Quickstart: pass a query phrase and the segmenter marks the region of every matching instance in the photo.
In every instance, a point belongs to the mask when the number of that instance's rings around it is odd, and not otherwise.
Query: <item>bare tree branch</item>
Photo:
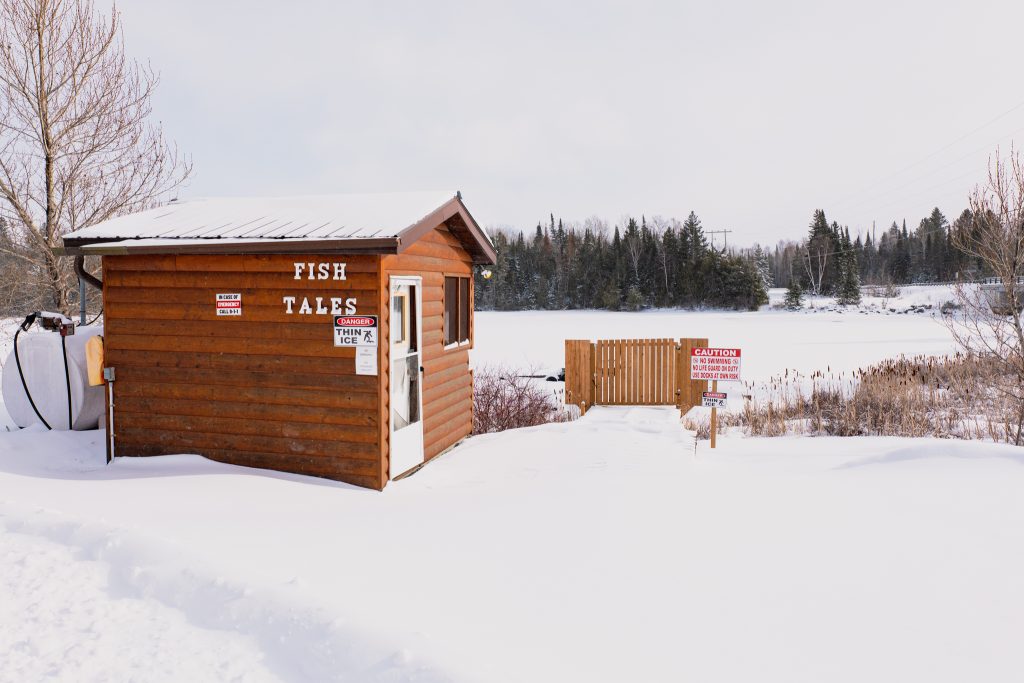
[[[1012,400],[1017,407],[1012,437],[1017,446],[1024,438],[1024,331],[1020,314],[1024,306],[1024,290],[1021,279],[1024,275],[1024,164],[1019,153],[1013,149],[1005,160],[998,150],[990,162],[987,181],[973,191],[970,197],[972,224],[969,229],[951,232],[951,239],[957,248],[984,263],[995,276],[995,283],[990,285],[958,284],[955,294],[964,314],[947,319],[947,325],[959,346],[966,351],[992,360],[1000,370],[990,381],[989,389],[1001,396]]]
[[[161,127],[150,123],[151,98],[159,78],[147,65],[140,65],[125,56],[119,15],[115,9],[108,17],[99,13],[91,0],[0,0],[0,217],[8,223],[7,235],[12,241],[4,251],[30,263],[30,271],[41,276],[48,306],[67,313],[75,280],[71,261],[55,254],[64,234],[116,216],[157,205],[188,178],[192,164],[164,139]]]

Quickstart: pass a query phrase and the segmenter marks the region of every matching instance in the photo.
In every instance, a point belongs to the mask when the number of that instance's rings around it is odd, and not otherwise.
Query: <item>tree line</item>
[[[708,307],[752,310],[767,302],[767,289],[774,286],[789,288],[791,305],[808,293],[835,297],[841,305],[859,304],[861,285],[896,285],[971,279],[988,275],[983,263],[959,250],[955,237],[975,230],[973,213],[967,209],[951,224],[937,207],[912,230],[895,222],[883,232],[851,235],[849,228],[828,220],[823,209],[814,211],[804,240],[780,240],[772,251],[757,245],[748,249],[715,248],[709,241],[698,216],[692,211],[685,220],[640,217],[624,219],[620,228],[591,217],[581,225],[567,225],[552,215],[530,234],[499,228],[491,234],[499,257],[495,267],[476,274],[476,306],[482,310],[541,310],[584,309],[636,310],[647,307]]]
[[[552,215],[548,224],[538,224],[532,236],[502,229],[491,234],[498,256],[497,264],[489,270],[489,278],[479,269],[475,281],[475,304],[481,310],[580,309],[638,310],[645,307],[702,306],[753,310],[767,302],[768,262],[763,257],[761,263],[748,255],[714,248],[707,240],[699,218],[692,211],[685,221],[639,218],[627,218],[623,229],[590,218],[583,226],[567,226]]]
[[[854,267],[860,283],[868,285],[904,285],[916,283],[949,282],[959,279],[972,280],[991,274],[981,260],[970,256],[957,246],[957,236],[968,236],[977,230],[975,215],[967,208],[951,224],[937,206],[911,230],[905,219],[900,223],[894,222],[879,234],[874,229],[851,240],[849,228],[841,228],[837,222],[828,223],[823,211],[815,211],[807,237],[804,241],[781,240],[770,253],[765,250],[772,280],[776,286],[790,288],[794,282],[805,291],[838,296],[843,281],[840,272],[845,266],[850,281]]]

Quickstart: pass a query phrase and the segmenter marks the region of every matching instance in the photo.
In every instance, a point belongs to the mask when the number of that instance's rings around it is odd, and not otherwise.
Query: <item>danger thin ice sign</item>
[[[723,392],[702,392],[702,407],[721,408],[727,408],[727,394]]]
[[[351,316],[334,316],[334,347],[378,347],[378,316],[368,316],[355,315]]]
[[[216,316],[241,316],[242,312],[241,303],[241,293],[216,293]]]
[[[713,348],[697,347],[691,349],[691,380],[700,380],[741,381],[741,350],[737,348]]]

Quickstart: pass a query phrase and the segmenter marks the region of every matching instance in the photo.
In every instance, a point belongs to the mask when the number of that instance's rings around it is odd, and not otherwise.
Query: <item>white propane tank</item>
[[[28,332],[23,332],[18,336],[17,343],[24,379],[36,407],[54,430],[68,430],[68,384],[65,374],[61,337],[58,332],[33,329]],[[75,333],[66,337],[66,343],[72,412],[72,430],[96,429],[105,411],[105,395],[103,386],[89,386],[85,346],[88,338],[102,333],[103,327],[96,325],[76,328]],[[7,412],[18,427],[23,428],[33,424],[41,424],[25,392],[12,348],[3,369],[2,378],[2,394]]]

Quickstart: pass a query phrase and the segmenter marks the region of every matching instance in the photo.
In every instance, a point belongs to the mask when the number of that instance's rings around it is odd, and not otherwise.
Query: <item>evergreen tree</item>
[[[634,285],[630,287],[626,296],[626,300],[625,305],[627,310],[634,311],[638,311],[643,307],[644,299],[638,287]]]
[[[861,301],[859,268],[858,270],[855,256],[851,255],[850,258],[845,259],[841,267],[841,278],[838,289],[837,296],[837,303],[844,306],[851,305],[858,305]]]
[[[768,290],[773,286],[773,280],[770,266],[767,254],[764,251],[759,244],[756,244],[753,251],[752,255],[763,289]]]
[[[837,257],[839,280],[836,287],[837,303],[841,305],[857,305],[861,302],[859,269],[856,253],[849,239],[849,230],[840,233],[839,250]]]
[[[803,307],[804,293],[797,278],[794,277],[790,279],[790,284],[787,290],[784,305],[788,310],[797,310]]]
[[[609,280],[601,294],[601,305],[608,310],[616,311],[620,309],[620,295],[619,290],[614,281]]]

